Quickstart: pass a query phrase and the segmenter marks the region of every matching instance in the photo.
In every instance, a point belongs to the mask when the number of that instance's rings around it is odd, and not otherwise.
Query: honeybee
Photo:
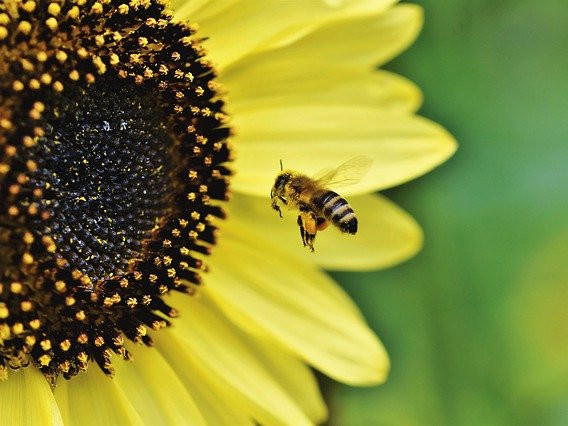
[[[297,219],[303,245],[314,252],[314,242],[317,231],[322,231],[332,224],[342,232],[355,235],[359,226],[355,213],[347,201],[338,194],[326,187],[357,183],[367,172],[373,161],[365,156],[358,156],[349,160],[332,170],[324,170],[312,177],[290,170],[283,170],[277,175],[274,185],[271,190],[271,206],[282,217],[280,203],[300,212]]]

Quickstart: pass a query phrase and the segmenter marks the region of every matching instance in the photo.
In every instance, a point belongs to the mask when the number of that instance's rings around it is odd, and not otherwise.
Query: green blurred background
[[[568,1],[421,0],[426,16],[424,29],[416,44],[385,68],[413,79],[423,90],[426,99],[421,114],[442,124],[457,137],[461,148],[448,163],[427,176],[385,193],[412,214],[425,229],[426,240],[424,250],[407,263],[386,271],[362,274],[334,274],[358,303],[373,329],[381,336],[391,356],[393,365],[388,383],[377,388],[358,389],[337,385],[331,395],[333,424],[505,425],[510,424],[568,425]]]

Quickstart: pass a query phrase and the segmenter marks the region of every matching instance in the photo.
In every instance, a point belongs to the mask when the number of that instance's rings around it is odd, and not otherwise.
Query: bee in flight
[[[349,160],[332,170],[325,170],[312,177],[290,170],[282,170],[277,176],[271,192],[271,207],[283,217],[279,203],[300,211],[296,222],[299,226],[303,245],[309,247],[312,252],[314,251],[314,242],[317,231],[323,231],[331,223],[344,233],[357,234],[358,222],[353,210],[347,201],[338,194],[326,187],[357,183],[367,172],[373,161],[365,156],[358,156]]]

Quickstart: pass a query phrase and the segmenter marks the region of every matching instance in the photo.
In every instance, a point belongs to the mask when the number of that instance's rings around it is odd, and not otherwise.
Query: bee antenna
[[[283,166],[282,159],[280,159],[280,168],[282,172],[283,170]]]

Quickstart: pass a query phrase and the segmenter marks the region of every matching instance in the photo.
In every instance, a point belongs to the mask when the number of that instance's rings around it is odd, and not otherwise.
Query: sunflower
[[[375,68],[398,54],[414,40],[423,21],[420,7],[377,0],[331,1],[194,0],[172,2],[173,15],[160,0],[82,0],[27,1],[5,0],[0,4],[0,371],[0,424],[155,424],[196,423],[225,424],[320,423],[328,413],[310,366],[345,384],[370,385],[384,382],[390,365],[385,349],[347,296],[321,269],[365,270],[391,266],[413,255],[421,245],[421,230],[405,212],[374,192],[414,179],[447,159],[456,150],[453,138],[439,126],[414,114],[422,101],[419,90],[405,79]],[[344,191],[359,218],[361,231],[354,239],[328,230],[319,237],[315,254],[303,250],[292,218],[279,219],[270,208],[269,192],[281,158],[287,166],[310,174],[359,154],[369,155],[375,164],[364,180]]]

